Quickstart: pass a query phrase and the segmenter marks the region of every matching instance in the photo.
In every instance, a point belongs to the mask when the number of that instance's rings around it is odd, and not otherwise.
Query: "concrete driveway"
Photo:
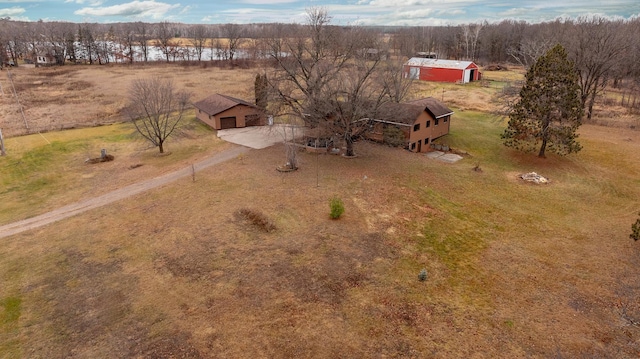
[[[450,163],[454,163],[462,159],[463,157],[457,154],[449,153],[445,153],[441,151],[433,151],[426,153],[426,156],[433,159],[436,159],[443,162]]]
[[[304,133],[303,127],[278,124],[268,126],[254,126],[242,128],[236,128],[220,130],[217,131],[217,136],[223,140],[232,143],[255,149],[260,149],[272,146],[277,143],[282,143],[285,139],[290,140],[293,136],[297,139],[302,137]],[[285,136],[286,129],[286,137]]]

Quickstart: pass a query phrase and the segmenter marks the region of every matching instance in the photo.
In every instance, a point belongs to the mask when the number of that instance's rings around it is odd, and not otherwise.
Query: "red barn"
[[[468,61],[447,60],[423,58],[414,57],[408,60],[404,66],[404,74],[405,78],[420,79],[418,80],[441,82],[466,83],[481,80],[481,74],[478,67],[475,63]]]

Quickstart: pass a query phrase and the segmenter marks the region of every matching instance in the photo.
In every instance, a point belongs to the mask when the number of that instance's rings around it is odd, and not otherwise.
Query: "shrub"
[[[427,278],[427,273],[426,269],[422,269],[418,276],[418,279],[421,281],[425,281]]]
[[[384,143],[392,147],[403,147],[407,145],[407,139],[404,132],[396,126],[388,126],[383,129],[383,137]]]
[[[331,199],[330,204],[330,217],[333,219],[337,219],[343,214],[345,209],[343,201],[339,198],[335,197]]]
[[[632,232],[629,237],[635,241],[636,241],[640,240],[640,218],[636,220],[636,221],[632,226]]]

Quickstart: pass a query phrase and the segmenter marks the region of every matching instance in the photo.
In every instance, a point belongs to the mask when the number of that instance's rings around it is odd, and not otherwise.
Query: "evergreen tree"
[[[567,59],[567,53],[561,45],[557,45],[539,58],[526,74],[526,82],[520,92],[520,98],[509,114],[510,119],[507,128],[502,135],[505,145],[526,152],[534,151],[540,145],[538,157],[545,157],[546,150],[562,155],[577,152],[582,148],[576,140],[578,136],[576,132],[581,123],[581,119],[583,110],[580,101],[578,76],[573,63]]]
[[[262,75],[257,73],[254,85],[255,89],[255,101],[257,106],[262,109],[266,109],[267,104],[268,100],[268,80],[266,74]]]

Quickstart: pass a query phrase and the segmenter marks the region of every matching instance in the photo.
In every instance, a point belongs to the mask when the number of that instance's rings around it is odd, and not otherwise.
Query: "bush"
[[[335,197],[331,199],[330,204],[330,217],[333,219],[337,219],[343,214],[345,209],[343,201],[339,198]]]
[[[402,130],[395,126],[388,126],[383,129],[383,139],[384,143],[392,147],[404,147],[408,144],[405,134]]]
[[[636,220],[636,221],[632,226],[632,232],[629,237],[635,241],[636,241],[640,240],[640,218]]]
[[[418,277],[419,281],[425,281],[427,278],[427,273],[426,269],[423,268],[419,274]]]

